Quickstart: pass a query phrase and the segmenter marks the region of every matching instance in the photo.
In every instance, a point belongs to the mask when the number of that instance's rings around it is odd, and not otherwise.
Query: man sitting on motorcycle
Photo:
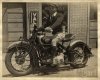
[[[54,36],[55,36],[52,40],[52,48],[53,46],[52,50],[54,55],[54,57],[57,52],[57,47],[56,47],[58,42],[62,40],[65,36],[65,29],[64,18],[64,14],[60,12],[57,11],[57,6],[53,4],[51,5],[50,6],[50,10],[51,10],[49,15],[50,15],[48,23],[46,24],[49,26],[44,29],[50,31],[51,31]]]

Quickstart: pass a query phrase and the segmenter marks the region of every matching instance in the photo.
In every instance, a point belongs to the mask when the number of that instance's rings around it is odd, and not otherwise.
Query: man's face
[[[57,10],[57,8],[53,6],[54,7],[50,7],[51,11],[51,14],[54,14]]]

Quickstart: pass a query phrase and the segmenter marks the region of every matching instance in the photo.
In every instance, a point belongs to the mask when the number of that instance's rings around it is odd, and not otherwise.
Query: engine
[[[48,35],[46,34],[46,35],[40,35],[38,36],[39,41],[41,44],[45,45],[45,44],[49,44],[49,46],[48,45],[44,46],[45,49],[44,55],[46,55],[44,56],[45,57],[45,59],[43,59],[43,62],[45,64],[46,63],[47,64],[47,63],[52,63],[56,65],[59,65],[59,64],[64,64],[64,54],[63,54],[63,51],[61,51],[59,48],[58,51],[57,55],[53,57],[52,55],[54,54],[51,52],[52,51],[52,47],[50,46],[51,45],[51,41],[52,41],[53,35],[49,34]],[[53,58],[49,57],[52,56]],[[46,52],[47,51],[47,53]],[[47,55],[47,54],[49,54]],[[59,50],[60,50],[60,51]],[[53,59],[53,60],[52,60]]]
[[[62,53],[58,53],[58,55],[53,58],[53,64],[59,65],[57,64],[63,64],[64,62],[64,54]]]

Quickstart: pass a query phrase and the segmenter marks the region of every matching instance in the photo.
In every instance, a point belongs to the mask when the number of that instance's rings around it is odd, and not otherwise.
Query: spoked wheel
[[[87,53],[85,50],[85,45],[82,44],[82,43],[78,43],[76,44],[71,47],[71,51],[72,50],[70,57],[71,64],[70,65],[75,68],[80,68],[85,66],[88,60]]]
[[[5,60],[5,64],[9,72],[15,76],[21,76],[29,74],[32,72],[32,66],[30,60],[30,56],[28,52],[28,49],[23,47],[19,47],[11,49],[9,53],[7,53]]]

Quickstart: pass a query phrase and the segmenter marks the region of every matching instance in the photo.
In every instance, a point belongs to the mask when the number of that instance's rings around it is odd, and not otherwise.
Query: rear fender
[[[77,41],[72,41],[74,42],[70,43],[69,49],[70,48],[74,45],[78,43],[81,43],[84,47],[85,45],[85,50],[87,53],[88,54],[92,55],[91,50],[87,44],[80,40],[75,40]]]

